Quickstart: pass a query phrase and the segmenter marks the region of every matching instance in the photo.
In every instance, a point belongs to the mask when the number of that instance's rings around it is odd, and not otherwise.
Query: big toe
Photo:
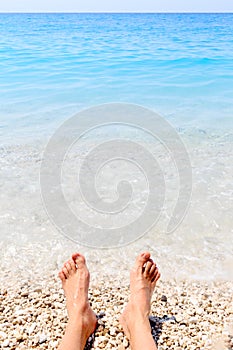
[[[150,259],[150,254],[149,252],[146,252],[139,254],[136,260],[135,265],[136,268],[142,268],[145,263]]]
[[[86,262],[85,258],[82,254],[78,253],[74,253],[72,256],[72,258],[75,263],[76,264],[77,264],[79,268],[86,266]]]

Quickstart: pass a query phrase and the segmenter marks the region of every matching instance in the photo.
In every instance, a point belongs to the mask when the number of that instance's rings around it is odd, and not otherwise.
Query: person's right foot
[[[68,313],[70,322],[76,324],[82,332],[82,334],[84,345],[89,336],[94,332],[97,324],[97,319],[95,314],[91,308],[88,299],[88,295],[89,281],[90,277],[89,272],[87,268],[84,256],[78,253],[75,253],[70,260],[65,263],[62,269],[59,273],[63,288],[65,293]]]
[[[151,306],[151,298],[157,282],[160,277],[160,274],[156,265],[150,257],[150,253],[146,252],[139,255],[134,266],[130,274],[130,297],[129,302],[120,318],[120,322],[128,338],[130,339],[130,329],[134,326],[135,322],[148,322],[149,315]]]

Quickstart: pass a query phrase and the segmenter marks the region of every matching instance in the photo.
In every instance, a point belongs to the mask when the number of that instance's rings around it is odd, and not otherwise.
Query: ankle
[[[88,321],[88,320],[85,315],[75,314],[74,314],[69,317],[69,319],[68,324],[70,328],[77,331],[85,338],[87,333],[89,332],[89,328],[90,324]]]
[[[150,331],[151,330],[149,320],[149,313],[142,311],[136,307],[134,308],[132,304],[126,315],[124,315],[125,320],[129,328],[135,331],[136,328],[140,329],[142,326],[145,331],[148,330]]]
[[[140,307],[137,302],[132,302],[131,300],[130,305],[131,313],[133,316],[133,318],[138,320],[144,321],[148,320],[150,312],[150,308],[149,307],[143,308],[145,307]]]
[[[147,334],[148,336],[151,335],[151,329],[149,321],[149,318],[148,318],[143,317],[139,319],[137,318],[135,323],[135,321],[131,323],[131,326],[128,322],[128,327],[130,335],[130,339],[131,338],[133,334],[134,335],[139,333],[140,334],[146,335]]]

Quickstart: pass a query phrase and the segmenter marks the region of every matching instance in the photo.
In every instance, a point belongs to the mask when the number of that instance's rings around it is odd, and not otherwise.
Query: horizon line
[[[0,11],[0,14],[50,14],[48,13],[55,14],[233,14],[233,10],[231,11],[181,11],[183,12],[177,11],[155,11],[157,12],[151,11],[101,11]]]

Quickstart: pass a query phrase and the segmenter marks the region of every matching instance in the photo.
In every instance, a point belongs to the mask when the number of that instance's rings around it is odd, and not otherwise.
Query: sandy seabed
[[[202,350],[206,349],[225,350],[233,349],[233,282],[175,281],[168,281],[160,280],[152,299],[151,318],[152,331],[158,345],[158,350],[175,349]],[[25,279],[21,276],[17,276],[17,281],[11,279],[11,283],[1,283],[0,306],[0,343],[2,349],[56,349],[64,332],[67,321],[67,315],[64,296],[59,280],[56,276],[37,277],[33,280]],[[130,349],[130,345],[121,328],[118,319],[128,300],[129,292],[129,283],[122,280],[117,280],[108,276],[104,276],[96,283],[91,285],[90,292],[90,301],[95,312],[101,315],[98,328],[96,332],[93,347],[95,349],[116,349],[121,350]]]

